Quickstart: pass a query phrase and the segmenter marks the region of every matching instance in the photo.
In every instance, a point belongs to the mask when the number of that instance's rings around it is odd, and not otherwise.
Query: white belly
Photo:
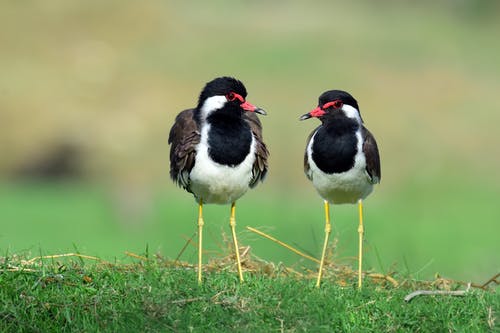
[[[309,175],[312,179],[313,184],[316,189],[323,199],[335,204],[352,203],[356,203],[358,200],[366,198],[373,190],[373,186],[366,171],[366,161],[364,155],[361,154],[362,149],[360,136],[358,142],[358,150],[355,156],[355,162],[353,168],[345,172],[328,174],[319,169],[311,157],[311,149],[314,138],[313,136],[308,147],[308,160],[310,167]]]
[[[203,203],[211,203],[224,204],[231,203],[237,200],[248,190],[252,175],[252,169],[255,158],[255,139],[252,138],[250,152],[246,158],[240,164],[233,167],[222,165],[213,161],[208,154],[208,144],[202,132],[201,141],[197,148],[197,152],[194,166],[190,174],[190,189],[194,194],[197,200],[202,199]]]
[[[372,192],[373,186],[369,181],[364,171],[359,171],[355,169],[343,173],[335,174],[326,174],[319,170],[316,172],[313,171],[313,184],[320,195],[326,200],[334,204],[355,203],[360,199],[364,199]]]

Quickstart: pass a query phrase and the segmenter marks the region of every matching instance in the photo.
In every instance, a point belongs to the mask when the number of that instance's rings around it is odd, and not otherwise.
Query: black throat
[[[336,119],[326,120],[318,129],[314,137],[314,141],[312,147],[312,158],[319,169],[328,174],[345,172],[349,170],[354,166],[358,140],[355,133],[359,130],[359,125],[355,120],[345,117],[336,117]]]
[[[250,151],[252,140],[252,134],[248,123],[244,120],[238,110],[221,110],[213,113],[207,117],[207,123],[211,125],[208,134],[208,153],[210,158],[217,163],[229,166],[235,166],[244,161]]]

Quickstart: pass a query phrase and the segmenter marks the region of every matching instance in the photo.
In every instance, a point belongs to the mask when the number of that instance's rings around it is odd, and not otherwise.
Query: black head
[[[220,95],[224,96],[229,94],[232,92],[237,94],[241,96],[242,98],[246,98],[247,92],[245,87],[242,82],[234,78],[230,77],[219,77],[207,83],[200,94],[198,103],[198,107],[201,107],[206,99],[210,97]]]
[[[231,112],[241,115],[244,111],[253,112],[265,115],[265,111],[251,104],[245,100],[247,93],[246,89],[242,82],[232,77],[219,77],[207,83],[201,93],[199,99],[197,110],[197,112],[202,114],[205,117],[214,112],[219,110],[223,110],[226,112]]]
[[[318,102],[318,106],[313,110],[301,116],[300,120],[304,120],[313,117],[320,118],[318,119],[322,120],[330,115],[338,114],[339,113],[334,111],[341,111],[346,116],[350,118],[358,118],[362,123],[361,117],[359,111],[359,107],[357,102],[352,95],[347,92],[340,90],[330,90],[323,93],[319,96]],[[352,108],[347,108],[344,106],[349,106]]]
[[[330,102],[335,102],[333,101],[340,100],[344,105],[349,105],[355,108],[359,111],[358,103],[357,102],[352,95],[345,91],[339,90],[329,90],[320,95],[318,99],[318,106],[320,106],[321,107]]]

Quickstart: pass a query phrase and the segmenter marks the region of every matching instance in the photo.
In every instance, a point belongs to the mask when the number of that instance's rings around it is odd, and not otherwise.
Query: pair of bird
[[[230,222],[239,278],[243,282],[243,277],[235,227],[235,202],[250,188],[254,187],[265,178],[268,168],[268,150],[263,141],[261,124],[256,114],[266,115],[265,111],[246,101],[247,91],[242,82],[232,77],[219,77],[207,83],[200,94],[197,107],[185,110],[178,114],[169,135],[170,153],[170,176],[180,186],[194,195],[199,207],[198,220],[198,283],[202,282],[202,255],[203,205],[207,203],[226,204],[231,203]],[[304,169],[307,177],[324,200],[325,218],[325,237],[316,284],[320,285],[327,246],[331,229],[329,204],[358,203],[359,211],[359,236],[358,287],[361,287],[363,226],[362,201],[371,193],[374,184],[380,181],[380,163],[377,145],[373,135],[364,127],[357,102],[349,93],[339,90],[331,90],[323,93],[319,98],[318,106],[299,119],[319,118],[322,124],[309,135],[304,158]]]

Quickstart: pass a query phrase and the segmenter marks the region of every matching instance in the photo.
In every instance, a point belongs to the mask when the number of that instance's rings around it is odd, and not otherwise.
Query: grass
[[[196,205],[190,195],[166,183],[166,189],[142,198],[139,191],[123,192],[133,197],[129,198],[99,186],[78,183],[40,184],[3,183],[0,187],[0,249],[1,253],[29,253],[33,255],[72,252],[76,250],[108,260],[123,259],[125,250],[140,253],[147,247],[153,252],[172,259],[176,257],[188,238],[196,231]],[[428,185],[423,181],[405,186],[405,192],[388,193],[382,188],[367,200],[365,207],[366,220],[365,267],[379,272],[404,271],[419,279],[431,279],[437,273],[450,278],[481,283],[497,272],[497,266],[499,249],[497,239],[496,211],[492,208],[499,193],[495,187],[482,184],[458,184],[451,178],[434,184],[433,196],[426,196]],[[247,231],[246,226],[258,228],[316,258],[320,256],[324,226],[321,200],[310,186],[300,195],[285,191],[269,191],[264,183],[262,187],[250,192],[237,204],[237,232],[241,244],[251,246],[254,254],[267,260],[293,265],[301,260],[297,256],[269,241]],[[338,262],[354,266],[357,251],[356,208],[351,206],[333,206],[332,213],[334,226],[333,235],[337,240],[334,256]],[[205,211],[205,261],[224,252],[222,233],[228,230],[229,206],[207,205]],[[196,262],[196,248],[190,245],[182,256],[182,260]],[[137,205],[134,200],[144,202],[143,206]]]
[[[458,280],[477,270],[477,262],[483,258],[488,265],[472,282],[483,283],[495,273],[495,242],[480,237],[482,244],[472,242],[461,244],[460,251],[439,251],[443,243],[450,248],[457,239],[439,241],[431,250],[421,244],[430,244],[428,228],[440,235],[448,234],[446,223],[436,224],[420,215],[414,204],[421,203],[422,183],[411,186],[388,202],[373,200],[367,207],[368,230],[365,268],[368,274],[362,291],[356,290],[355,263],[347,253],[356,251],[355,232],[355,214],[347,207],[334,208],[336,241],[331,242],[333,254],[321,290],[314,287],[317,264],[305,262],[279,246],[244,230],[246,225],[257,227],[317,257],[321,247],[322,223],[321,201],[309,194],[303,198],[280,192],[262,197],[256,192],[249,193],[238,208],[238,234],[242,246],[251,246],[251,252],[269,262],[252,267],[246,264],[245,284],[238,283],[232,259],[224,262],[218,259],[229,251],[219,230],[226,230],[227,206],[206,206],[205,268],[204,284],[199,288],[192,265],[196,260],[196,248],[190,245],[182,255],[183,265],[174,265],[172,261],[195,230],[195,223],[178,221],[195,221],[196,207],[190,197],[178,190],[162,192],[151,199],[151,207],[141,214],[124,213],[112,195],[100,187],[74,183],[46,184],[4,184],[0,191],[0,219],[3,223],[0,235],[0,247],[4,255],[0,259],[0,331],[32,332],[37,331],[125,331],[129,332],[166,331],[276,331],[280,332],[379,331],[450,331],[459,332],[492,331],[499,328],[493,323],[500,310],[498,292],[474,289],[464,297],[438,296],[418,297],[408,304],[403,301],[404,296],[416,289],[465,289],[465,284],[432,277],[436,271]],[[97,262],[76,258],[25,261],[36,255],[61,253],[70,251],[97,255],[103,258]],[[446,214],[440,211],[447,200],[458,200],[444,195],[442,202],[423,201],[428,215],[440,214],[446,222]],[[408,216],[404,227],[418,232],[407,232],[404,241],[386,231],[397,227],[398,216]],[[491,221],[486,210],[462,210],[466,218],[484,216],[477,223]],[[496,190],[481,186],[485,197],[477,195],[471,206],[478,207]],[[389,281],[369,276],[370,272],[389,274],[399,282],[397,286]],[[128,250],[137,253],[145,252],[144,257],[132,258],[123,253]],[[437,259],[434,264],[424,265],[428,260],[421,252],[428,253]],[[461,274],[446,274],[445,262]],[[469,235],[479,230],[454,230],[458,237],[463,232]],[[470,262],[466,260],[469,251],[476,251]],[[433,197],[441,197],[436,190]]]
[[[500,297],[492,291],[474,290],[461,297],[444,296],[420,297],[408,303],[403,302],[403,297],[419,285],[414,281],[408,281],[397,288],[367,279],[362,290],[355,289],[355,279],[348,280],[346,286],[340,286],[335,279],[327,276],[321,288],[314,288],[314,280],[287,274],[282,266],[269,271],[245,272],[246,281],[240,284],[234,271],[224,264],[215,271],[206,272],[202,286],[197,286],[194,269],[184,265],[176,265],[161,258],[138,260],[128,264],[83,261],[77,258],[63,259],[44,259],[28,263],[18,256],[2,257],[0,276],[0,331],[31,332],[113,332],[120,331],[135,332],[180,331],[187,332],[226,331],[251,332],[417,332],[480,332],[492,331],[499,328],[496,317],[500,310]]]

